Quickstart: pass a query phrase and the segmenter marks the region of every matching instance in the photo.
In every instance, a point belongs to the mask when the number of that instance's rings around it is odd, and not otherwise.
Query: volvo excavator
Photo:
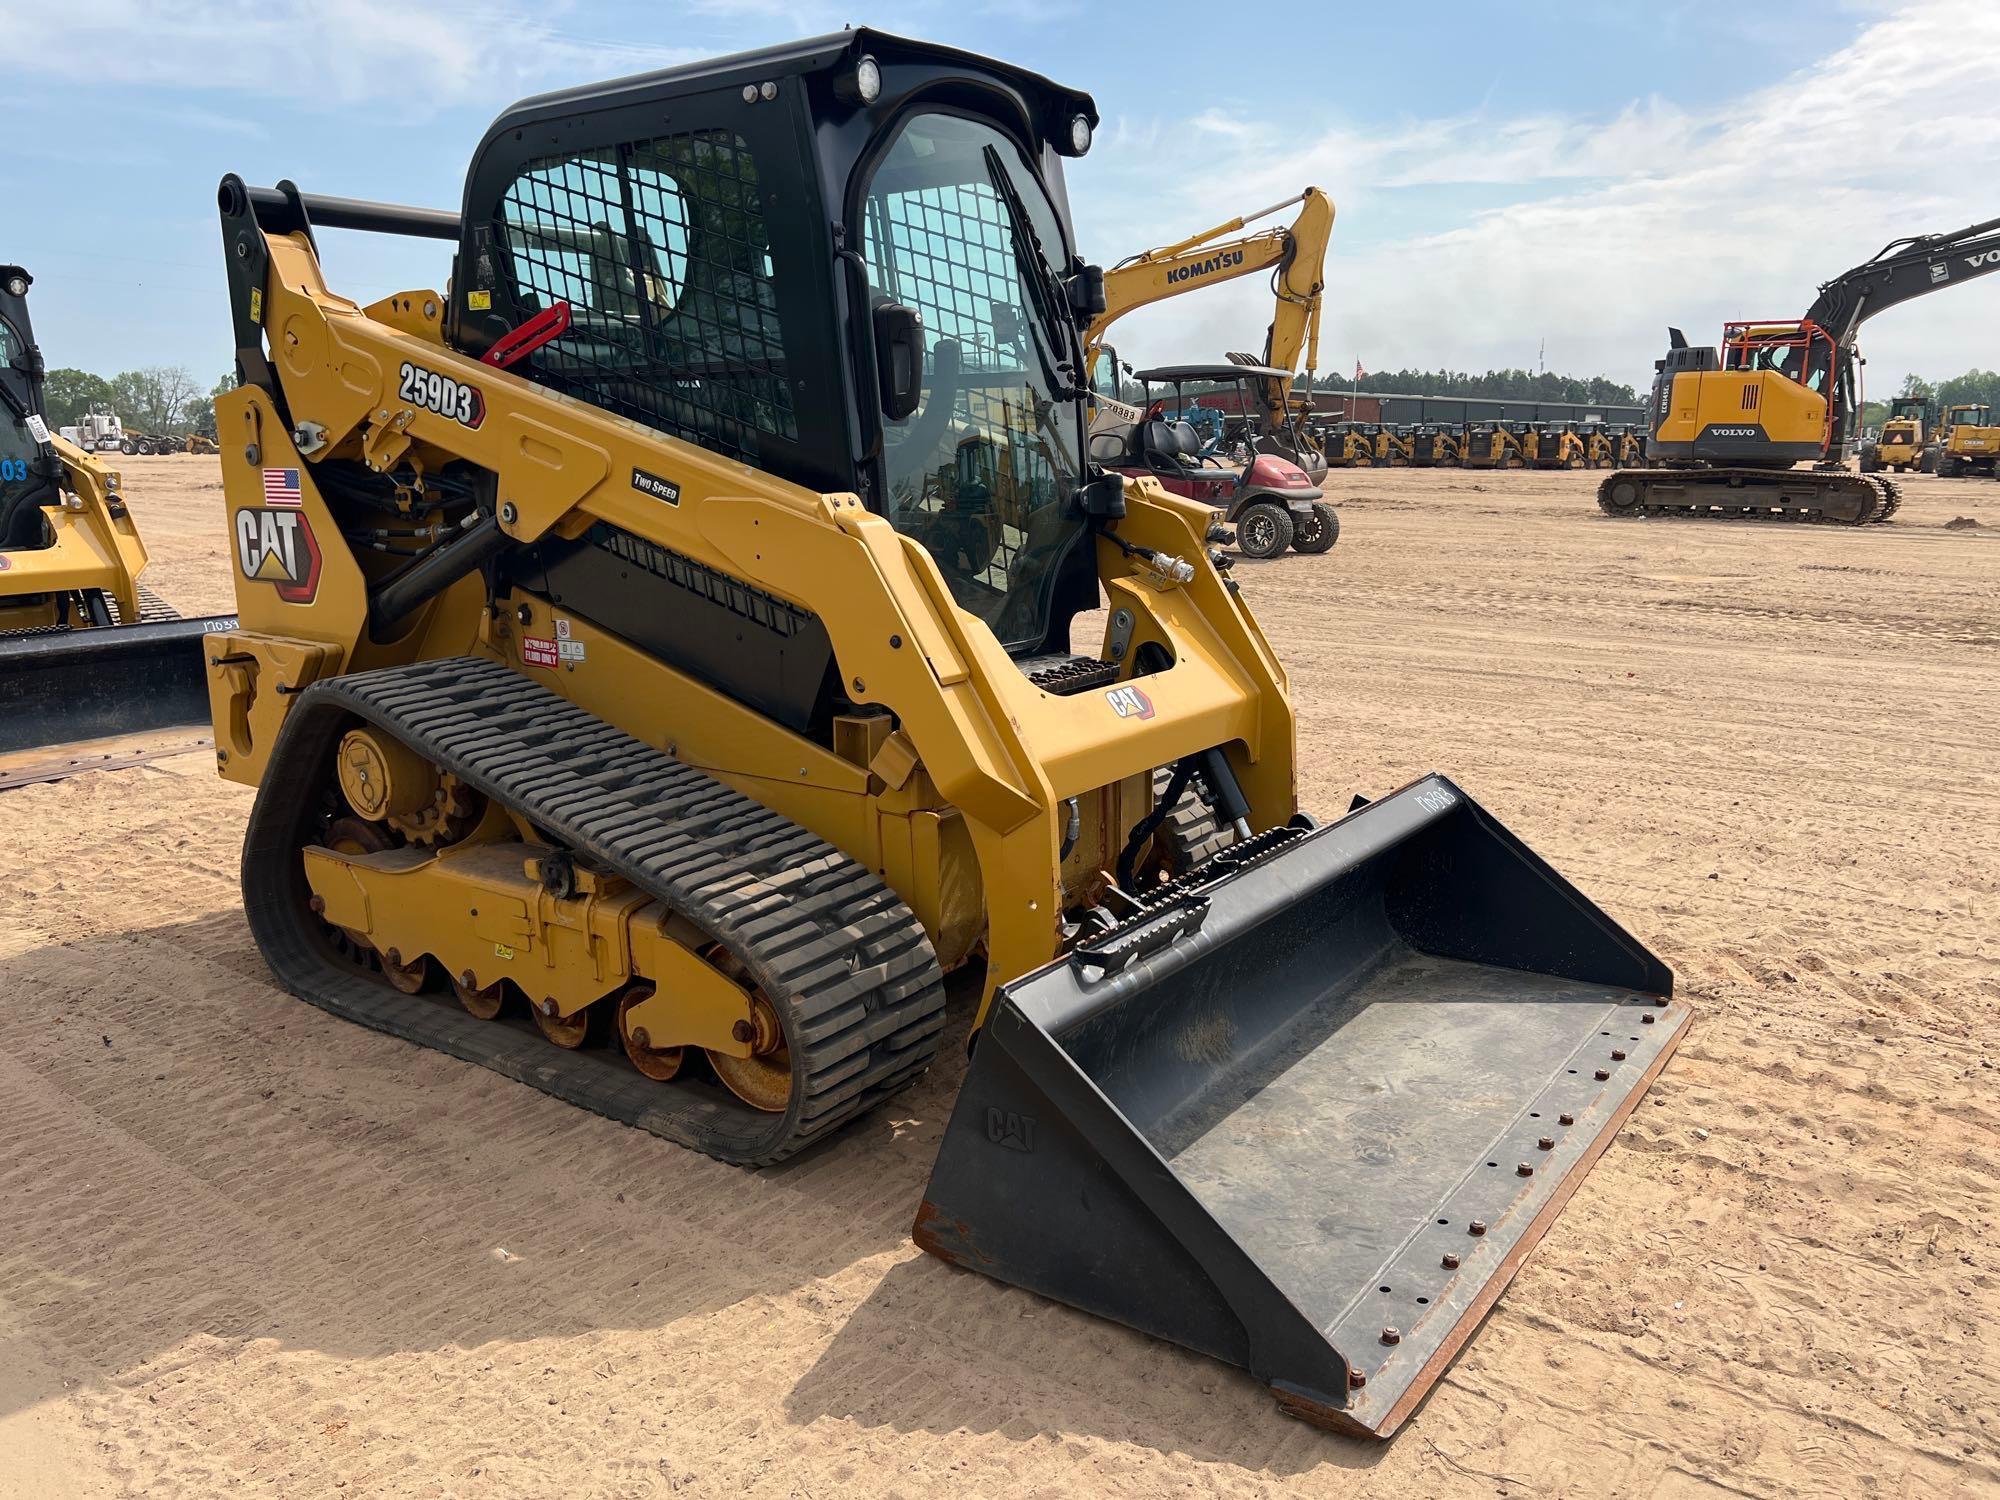
[[[1669,353],[1657,363],[1651,400],[1648,468],[1618,470],[1601,482],[1597,502],[1611,517],[1714,516],[1857,524],[1888,521],[1900,503],[1898,486],[1878,472],[1849,472],[1862,402],[1856,335],[1864,320],[1906,301],[2000,270],[2000,217],[1949,233],[1896,239],[1868,260],[1826,283],[1803,319],[1726,323],[1720,348],[1690,347],[1680,330],[1671,328]]]
[[[1226,221],[1176,243],[1131,256],[1104,273],[1106,307],[1092,318],[1085,331],[1086,355],[1101,408],[1106,394],[1116,397],[1117,355],[1104,341],[1112,325],[1128,313],[1169,298],[1269,270],[1275,306],[1261,353],[1230,353],[1231,363],[1260,372],[1248,382],[1257,400],[1258,452],[1273,453],[1300,465],[1317,483],[1327,466],[1327,457],[1305,423],[1310,413],[1292,393],[1292,373],[1303,367],[1310,390],[1317,363],[1325,257],[1335,217],[1333,201],[1317,187],[1307,187],[1299,195]],[[1246,226],[1297,205],[1298,211],[1290,224],[1239,235]],[[1137,411],[1127,406],[1117,413],[1122,422],[1138,421]]]
[[[253,788],[241,868],[248,927],[279,982],[306,1001],[747,1169],[819,1148],[923,1074],[946,1035],[945,974],[964,969],[972,1054],[914,1225],[929,1253],[1246,1368],[1296,1417],[1354,1434],[1391,1434],[1448,1366],[1687,1030],[1670,971],[1446,777],[1433,773],[1324,821],[1301,811],[1290,681],[1247,604],[1204,545],[1209,508],[1090,462],[1082,334],[1104,310],[1100,272],[1077,255],[1063,177],[1099,118],[1089,95],[973,53],[856,30],[530,99],[501,113],[474,154],[457,210],[402,207],[223,179],[218,198],[240,386],[216,402],[241,626],[206,643],[219,774]],[[329,227],[428,238],[450,248],[445,284],[357,305],[327,285],[316,236]],[[1078,615],[1103,608],[1094,645],[1071,648]]]
[[[0,265],[0,754],[206,722],[209,704],[199,644],[206,633],[234,624],[231,620],[183,620],[139,582],[149,559],[122,492],[121,475],[50,428],[45,418],[43,357],[33,331],[27,301],[33,277],[19,265]],[[9,763],[7,778],[25,774],[22,765]]]

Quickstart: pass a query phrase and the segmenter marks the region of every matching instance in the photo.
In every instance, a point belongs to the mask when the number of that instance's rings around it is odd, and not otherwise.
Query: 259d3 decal
[[[469,428],[478,428],[483,421],[485,410],[483,396],[475,387],[404,361],[400,366],[401,380],[398,396],[399,400],[454,420]]]

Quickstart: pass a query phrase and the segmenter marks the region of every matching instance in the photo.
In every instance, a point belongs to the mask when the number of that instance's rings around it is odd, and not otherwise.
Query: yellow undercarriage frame
[[[521,987],[546,1030],[554,1032],[596,1002],[633,984],[642,985],[618,1019],[644,1052],[691,1046],[738,1057],[751,1056],[755,1016],[749,993],[695,953],[703,940],[655,901],[616,876],[578,869],[572,892],[558,896],[543,883],[543,863],[552,851],[516,838],[468,841],[434,852],[408,848],[372,858],[357,858],[358,849],[308,849],[304,859],[317,913],[379,951],[391,981],[422,973],[417,964],[426,953],[447,971],[460,998],[474,1008],[485,994],[497,1011],[502,980]]]

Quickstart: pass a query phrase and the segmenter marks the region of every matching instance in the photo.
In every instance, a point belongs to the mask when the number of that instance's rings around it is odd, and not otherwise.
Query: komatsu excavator
[[[1901,502],[1897,485],[1878,473],[1848,471],[1863,397],[1855,338],[1864,320],[1903,302],[2000,270],[2000,217],[1947,233],[1894,240],[1874,257],[1824,284],[1803,319],[1727,322],[1720,349],[1689,346],[1679,329],[1670,329],[1670,350],[1657,364],[1651,402],[1650,468],[1617,470],[1600,484],[1600,509],[1614,517],[1697,515],[1861,524],[1888,521]]]
[[[34,336],[26,300],[34,278],[21,266],[0,264],[0,754],[204,722],[208,701],[199,643],[207,632],[234,624],[232,620],[183,620],[139,584],[149,556],[125,502],[119,473],[50,429],[44,417],[44,359]]]
[[[1225,222],[1176,243],[1131,256],[1104,273],[1106,306],[1090,320],[1084,335],[1088,364],[1094,378],[1105,359],[1117,360],[1104,341],[1111,326],[1128,313],[1169,298],[1269,270],[1275,306],[1261,353],[1230,353],[1231,362],[1265,372],[1250,382],[1258,403],[1258,451],[1275,454],[1300,465],[1317,483],[1328,463],[1292,392],[1292,374],[1303,366],[1309,390],[1316,372],[1325,258],[1335,216],[1333,201],[1317,187],[1307,187],[1298,195]],[[1239,235],[1246,226],[1296,205],[1299,210],[1290,224]]]
[[[219,201],[240,387],[217,400],[241,628],[208,642],[220,774],[254,788],[241,869],[250,932],[281,983],[306,1000],[729,1162],[756,1167],[820,1145],[923,1073],[945,1033],[944,974],[968,967],[974,1047],[913,1231],[927,1252],[1245,1367],[1298,1417],[1357,1434],[1391,1433],[1438,1378],[1664,1063],[1689,1019],[1664,965],[1437,773],[1323,823],[1301,812],[1289,679],[1244,600],[1204,547],[1210,509],[1089,462],[1082,331],[1102,309],[1099,274],[1075,253],[1063,163],[1087,151],[1098,113],[1089,96],[987,57],[861,29],[531,99],[502,112],[475,152],[457,212],[399,207],[222,180]],[[328,226],[433,238],[452,247],[449,282],[358,306],[327,286],[314,237]],[[1071,650],[1077,615],[1103,608],[1097,645]]]

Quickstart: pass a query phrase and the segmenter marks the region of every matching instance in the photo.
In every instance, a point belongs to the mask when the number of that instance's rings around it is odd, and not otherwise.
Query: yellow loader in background
[[[2000,472],[2000,424],[1995,424],[1990,408],[1982,404],[1965,403],[1946,407],[1940,422],[1940,449],[1935,470],[1940,477],[1953,478],[1975,475],[1991,477]]]
[[[1863,474],[1889,470],[1897,473],[1934,471],[1940,446],[1935,402],[1919,396],[1893,399],[1879,435],[1874,442],[1864,442],[1860,447],[1859,464]]]
[[[33,333],[27,298],[33,278],[19,265],[0,265],[0,753],[206,721],[208,705],[200,646],[205,635],[234,623],[227,620],[183,620],[139,583],[149,557],[123,496],[120,473],[51,430],[44,417],[44,360]]]
[[[459,212],[394,207],[224,180],[218,194],[241,387],[217,401],[242,623],[207,654],[221,774],[255,788],[242,865],[249,927],[280,981],[304,999],[727,1161],[755,1167],[823,1143],[921,1074],[945,1035],[944,974],[972,972],[974,1051],[915,1223],[924,1250],[1247,1368],[1296,1416],[1344,1431],[1385,1436],[1411,1415],[1684,1034],[1668,970],[1446,778],[1433,773],[1325,823],[1300,812],[1289,680],[1243,598],[1204,548],[1209,508],[1090,462],[1083,332],[1104,309],[1100,272],[1077,256],[1062,173],[1098,120],[1091,97],[983,56],[858,30],[531,99],[500,114],[471,162]],[[429,237],[450,245],[449,285],[356,305],[327,286],[314,240],[320,226]],[[1075,616],[1104,608],[1098,642],[1072,650]]]

